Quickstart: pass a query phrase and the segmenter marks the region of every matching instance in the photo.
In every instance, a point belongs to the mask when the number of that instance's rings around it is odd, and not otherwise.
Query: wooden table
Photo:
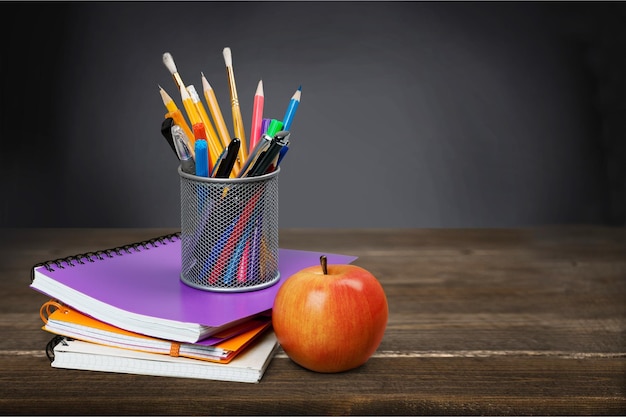
[[[16,415],[165,414],[169,415],[228,414],[375,414],[600,415],[617,415],[626,413],[626,228],[578,227],[562,228],[451,230],[281,230],[280,247],[358,255],[356,263],[378,276],[387,294],[390,313],[386,334],[377,352],[363,367],[341,374],[319,374],[299,368],[279,350],[259,384],[251,384],[54,369],[43,352],[50,335],[42,330],[38,310],[46,297],[29,288],[31,268],[36,262],[129,243],[176,231],[172,229],[0,229],[0,324],[3,337],[0,343],[0,413]]]

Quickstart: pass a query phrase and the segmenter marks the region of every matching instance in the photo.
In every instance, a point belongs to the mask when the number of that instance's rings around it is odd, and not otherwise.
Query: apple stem
[[[324,276],[328,274],[327,263],[327,258],[325,255],[321,255],[323,256],[320,256],[320,262]]]

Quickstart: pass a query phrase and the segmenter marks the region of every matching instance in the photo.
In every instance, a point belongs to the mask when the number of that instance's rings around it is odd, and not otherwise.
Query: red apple
[[[340,372],[359,367],[367,361],[379,346],[386,328],[388,316],[388,306],[385,293],[378,280],[368,271],[358,266],[350,264],[326,265],[325,257],[321,258],[321,266],[314,266],[303,269],[289,277],[278,290],[272,310],[272,319],[274,330],[278,340],[286,354],[296,363],[309,370],[326,373]]]

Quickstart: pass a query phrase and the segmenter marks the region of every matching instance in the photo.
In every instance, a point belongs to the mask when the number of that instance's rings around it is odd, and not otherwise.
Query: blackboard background
[[[302,101],[292,128],[292,143],[280,177],[280,227],[500,227],[571,223],[626,225],[625,183],[626,4],[619,2],[476,2],[252,2],[35,2],[1,3],[3,50],[0,64],[2,136],[0,227],[177,227],[180,221],[178,163],[159,132],[165,110],[156,85],[161,85],[180,103],[173,80],[161,60],[163,52],[171,52],[184,81],[201,90],[201,70],[215,89],[228,124],[232,126],[222,48],[231,47],[243,117],[249,133],[252,99],[259,78],[265,83],[265,116],[281,119],[294,89],[302,84]]]

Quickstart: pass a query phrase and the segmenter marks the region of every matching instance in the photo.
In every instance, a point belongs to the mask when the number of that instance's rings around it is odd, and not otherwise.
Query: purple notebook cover
[[[308,266],[319,265],[320,255],[326,255],[329,264],[345,264],[353,262],[357,257],[353,256],[287,249],[279,249],[279,263],[280,279],[276,284],[260,290],[234,293],[214,292],[192,288],[180,280],[181,255],[180,238],[174,240],[161,243],[156,246],[118,255],[93,262],[87,262],[72,267],[56,268],[53,273],[42,266],[35,268],[39,273],[95,299],[128,312],[182,322],[201,324],[205,326],[216,327],[271,309],[276,293],[284,281],[294,273]]]

